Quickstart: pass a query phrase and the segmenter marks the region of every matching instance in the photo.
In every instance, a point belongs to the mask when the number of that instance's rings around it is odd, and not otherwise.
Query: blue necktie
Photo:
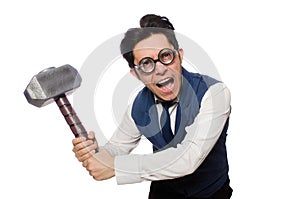
[[[163,137],[164,137],[165,141],[169,144],[172,140],[174,137],[174,135],[172,131],[171,126],[169,110],[168,109],[175,103],[172,101],[166,101],[168,102],[163,102],[161,103],[164,109],[161,115],[160,122],[162,129],[161,129]]]

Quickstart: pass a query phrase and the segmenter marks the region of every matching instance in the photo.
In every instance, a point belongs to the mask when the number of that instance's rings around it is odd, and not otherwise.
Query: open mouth
[[[169,85],[172,85],[174,82],[174,78],[168,77],[170,78],[167,78],[163,80],[160,81],[156,84],[159,88],[166,87]]]

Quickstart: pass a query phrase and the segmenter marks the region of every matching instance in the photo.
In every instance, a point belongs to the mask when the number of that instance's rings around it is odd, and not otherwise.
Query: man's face
[[[162,64],[160,61],[157,61],[155,68],[153,72],[149,74],[142,71],[138,69],[131,69],[131,73],[142,81],[155,95],[163,100],[167,101],[175,99],[178,95],[181,85],[181,75],[182,73],[181,62],[183,55],[183,51],[184,50],[180,49],[176,52],[175,50],[174,59],[170,64],[166,65]],[[158,60],[158,54],[162,49],[167,48],[174,50],[174,48],[168,41],[166,37],[162,34],[155,34],[145,39],[136,44],[133,50],[134,58],[134,63],[137,67],[140,60],[146,57],[152,58],[154,60]]]

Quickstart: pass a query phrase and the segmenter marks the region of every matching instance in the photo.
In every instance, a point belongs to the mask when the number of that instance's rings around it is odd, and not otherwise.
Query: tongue
[[[169,92],[173,90],[171,88],[172,84],[170,81],[169,83],[160,87],[160,89],[164,92]]]

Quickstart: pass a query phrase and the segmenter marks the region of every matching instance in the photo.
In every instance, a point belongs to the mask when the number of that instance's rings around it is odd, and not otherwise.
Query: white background
[[[152,13],[168,16],[178,32],[184,34],[199,44],[208,54],[215,64],[223,80],[232,92],[232,113],[227,146],[230,165],[231,184],[234,189],[233,199],[262,198],[299,198],[299,192],[299,135],[299,75],[300,31],[299,27],[300,9],[296,0],[269,1],[265,0],[239,1],[160,1],[117,1],[113,0],[105,1],[16,1],[12,0],[0,3],[0,75],[1,105],[0,183],[0,198],[143,198],[147,198],[149,181],[138,184],[117,186],[114,178],[101,182],[94,181],[75,158],[72,151],[72,134],[54,103],[40,109],[28,104],[23,95],[23,91],[33,75],[45,68],[52,66],[58,66],[68,63],[79,69],[92,51],[108,39],[138,25],[139,18],[145,14]],[[105,112],[108,116],[105,124],[111,126],[110,113]]]

